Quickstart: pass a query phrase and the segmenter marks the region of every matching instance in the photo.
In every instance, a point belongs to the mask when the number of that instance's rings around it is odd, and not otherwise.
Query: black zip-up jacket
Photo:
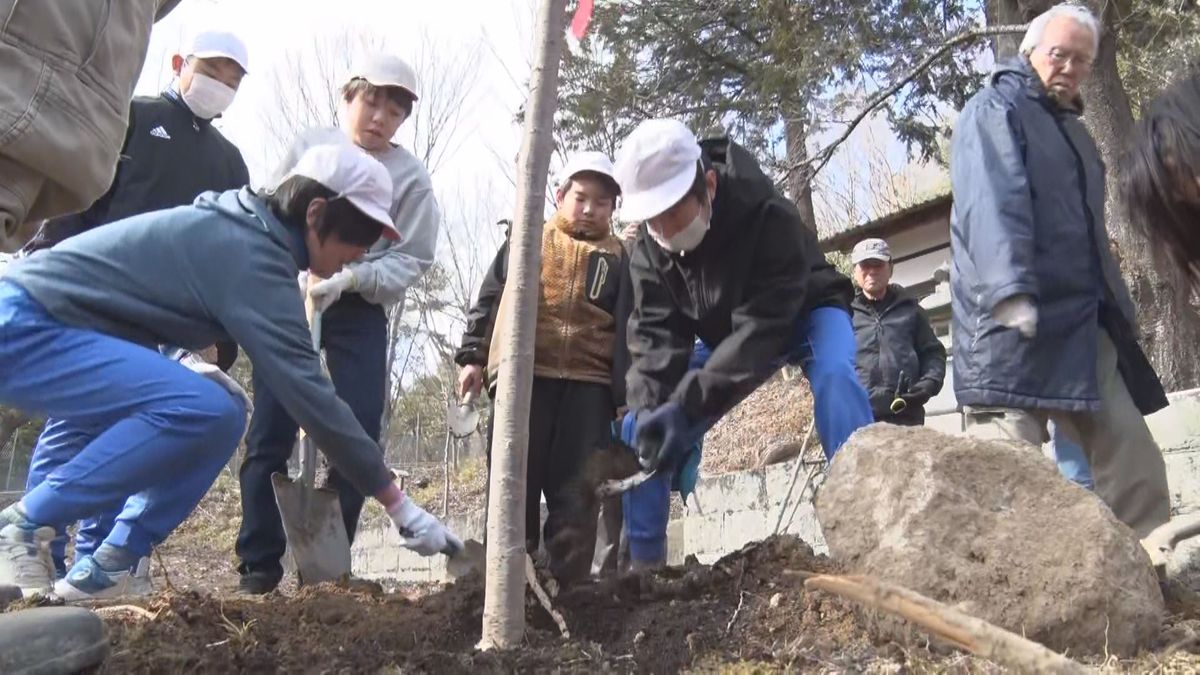
[[[249,184],[248,170],[238,149],[205,119],[196,117],[174,90],[168,90],[155,97],[138,97],[131,102],[130,123],[114,180],[108,191],[85,211],[46,221],[30,249],[46,248],[77,234],[133,215],[191,204],[203,192],[236,189]]]
[[[848,309],[853,290],[849,280],[827,262],[815,236],[805,225],[794,204],[782,196],[748,151],[726,138],[701,141],[702,153],[718,177],[710,229],[696,250],[680,255],[665,251],[640,228],[630,263],[635,300],[628,333],[632,365],[627,378],[627,395],[631,409],[652,409],[670,400],[680,403],[692,420],[717,419],[753,391],[774,370],[795,335],[797,323],[813,308],[832,305]],[[696,336],[714,349],[704,369],[687,371]]]
[[[852,302],[852,317],[857,346],[856,366],[860,381],[868,393],[876,421],[897,421],[902,418],[923,421],[924,405],[942,389],[946,368],[946,351],[934,332],[927,316],[916,300],[902,286],[891,284],[882,300],[872,302],[859,289]],[[890,407],[897,394],[906,400],[907,406],[899,416],[892,413]]]
[[[168,90],[155,97],[138,97],[131,102],[130,121],[114,180],[108,191],[85,211],[46,221],[25,250],[29,252],[51,247],[64,240],[97,227],[143,213],[192,204],[199,195],[208,191],[222,192],[248,185],[249,179],[247,167],[238,149],[211,125],[211,120],[196,117],[174,90]],[[232,343],[219,343],[217,364],[226,371],[237,357],[237,347]]]

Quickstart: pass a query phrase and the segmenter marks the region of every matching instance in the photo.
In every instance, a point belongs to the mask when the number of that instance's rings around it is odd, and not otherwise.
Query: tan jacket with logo
[[[618,404],[624,401],[624,376],[628,361],[625,345],[625,326],[631,303],[627,255],[619,240],[607,230],[595,233],[580,229],[556,215],[543,226],[542,251],[534,361],[534,376],[574,380],[613,385]],[[510,309],[511,302],[503,287],[506,277],[507,241],[499,252],[480,290],[480,297],[470,313],[462,347],[455,357],[460,365],[487,365],[489,382],[494,384],[499,364],[497,340],[491,340],[494,327],[502,322]]]

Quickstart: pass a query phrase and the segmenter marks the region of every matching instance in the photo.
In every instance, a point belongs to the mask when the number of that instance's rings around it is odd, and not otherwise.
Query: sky
[[[477,68],[470,78],[470,96],[458,126],[456,151],[439,166],[434,181],[440,195],[452,186],[471,185],[502,176],[513,169],[500,166],[497,157],[515,160],[521,131],[512,119],[524,97],[523,85],[528,69],[532,15],[530,3],[520,0],[457,0],[452,3],[375,0],[186,0],[154,28],[145,65],[135,93],[151,96],[170,84],[173,78],[170,66],[171,55],[183,49],[190,34],[205,28],[222,28],[237,33],[248,46],[251,67],[231,107],[216,124],[240,149],[248,165],[253,184],[261,184],[272,169],[278,152],[267,140],[266,117],[280,103],[273,86],[274,72],[287,72],[287,55],[312,50],[315,43],[345,33],[368,33],[385,36],[385,49],[414,64],[425,39],[451,58],[462,51],[481,50]],[[319,82],[297,82],[295,86],[325,89]],[[406,130],[402,128],[397,140],[404,143]],[[435,92],[418,92],[432,97]]]

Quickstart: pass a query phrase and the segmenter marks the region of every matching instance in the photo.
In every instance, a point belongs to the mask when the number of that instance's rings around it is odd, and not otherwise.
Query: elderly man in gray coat
[[[1082,446],[1093,468],[1096,490],[1118,518],[1142,536],[1169,518],[1169,499],[1164,460],[1142,417],[1167,405],[1161,384],[1138,344],[1133,303],[1108,247],[1104,218],[1105,168],[1094,142],[1081,122],[1080,84],[1089,74],[1099,41],[1099,23],[1085,8],[1059,4],[1032,21],[1015,61],[998,66],[987,85],[963,109],[952,140],[951,177],[955,203],[952,218],[952,307],[954,384],[958,402],[963,405],[968,433],[981,437],[1018,439],[1037,444],[1046,441],[1049,421]]]

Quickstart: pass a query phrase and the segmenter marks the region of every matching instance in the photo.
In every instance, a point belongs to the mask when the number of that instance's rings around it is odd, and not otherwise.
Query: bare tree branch
[[[874,96],[853,119],[838,137],[807,160],[790,165],[787,169],[786,175],[790,177],[793,172],[804,169],[803,181],[809,181],[822,170],[837,149],[851,134],[859,124],[877,108],[927,69],[942,56],[959,46],[982,38],[1008,34],[1023,33],[1028,25],[1003,25],[968,30],[958,34],[944,42],[913,68],[888,87]]]

